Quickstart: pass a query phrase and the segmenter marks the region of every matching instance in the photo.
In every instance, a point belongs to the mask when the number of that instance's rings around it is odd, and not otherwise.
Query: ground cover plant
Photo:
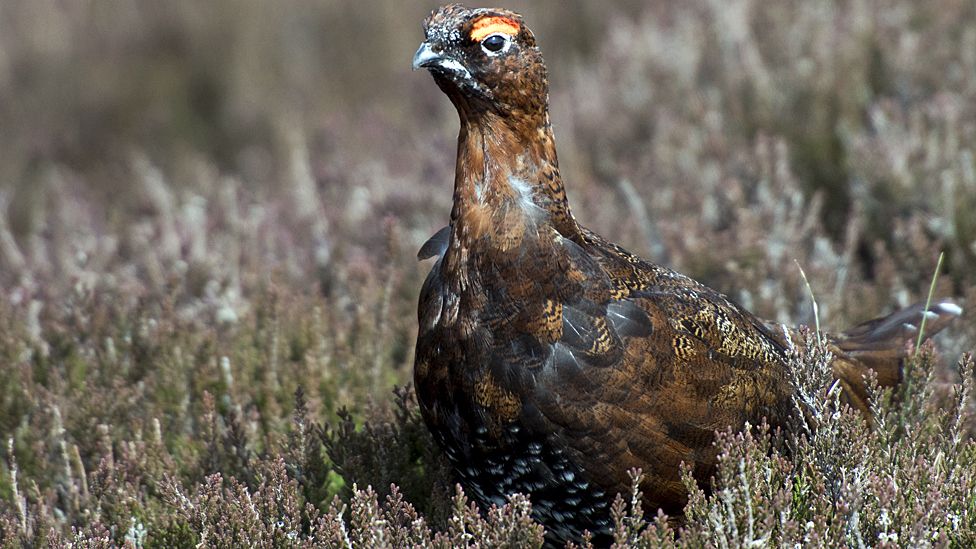
[[[99,3],[16,0],[0,4],[0,498],[0,541],[5,546],[473,546],[538,547],[544,538],[523,497],[481,515],[455,486],[418,416],[410,384],[417,292],[428,265],[415,261],[416,249],[449,218],[456,114],[425,75],[408,71],[422,19],[434,4],[295,2],[287,6],[262,2]],[[581,221],[642,255],[667,263],[721,290],[764,318],[814,325],[812,301],[797,265],[807,274],[824,329],[837,329],[925,298],[941,251],[934,295],[956,297],[967,313],[908,365],[907,382],[891,393],[878,392],[873,426],[837,403],[814,332],[793,359],[799,419],[792,433],[726,433],[718,438],[724,460],[711,490],[694,490],[683,527],[638,507],[632,493],[623,495],[614,513],[619,546],[972,546],[976,541],[976,462],[972,355],[976,334],[976,5],[963,1],[700,1],[596,5],[584,2],[507,4],[526,13],[551,67],[553,113],[562,169]]]

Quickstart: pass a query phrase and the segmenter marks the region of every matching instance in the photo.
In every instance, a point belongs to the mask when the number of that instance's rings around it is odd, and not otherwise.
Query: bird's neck
[[[565,237],[575,236],[580,230],[570,211],[559,172],[554,140],[547,113],[536,116],[504,116],[491,112],[483,112],[475,117],[461,116],[452,218],[452,243],[461,247],[513,248],[522,244],[524,240],[548,232],[540,229],[553,229]]]

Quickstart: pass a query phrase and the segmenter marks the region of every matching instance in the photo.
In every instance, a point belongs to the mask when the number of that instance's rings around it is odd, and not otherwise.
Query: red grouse
[[[680,514],[688,496],[680,480],[680,463],[690,464],[697,480],[707,483],[716,463],[714,431],[763,421],[783,426],[791,409],[784,344],[763,322],[720,293],[670,269],[644,261],[578,224],[570,210],[559,171],[549,115],[547,71],[534,37],[518,14],[501,9],[472,9],[450,4],[433,12],[423,25],[426,37],[413,59],[413,67],[427,69],[458,111],[460,124],[451,222],[420,250],[420,258],[437,257],[421,291],[415,369],[416,390],[424,419],[454,467],[466,491],[484,506],[503,503],[515,491],[530,495],[536,517],[546,525],[550,541],[577,539],[585,529],[598,535],[607,531],[611,496],[629,488],[628,469],[642,468],[645,509]],[[877,369],[881,382],[897,383],[905,347],[923,310],[917,306],[862,325],[831,340],[835,374],[861,404],[865,368]],[[932,334],[961,311],[945,301],[932,307],[927,325]]]

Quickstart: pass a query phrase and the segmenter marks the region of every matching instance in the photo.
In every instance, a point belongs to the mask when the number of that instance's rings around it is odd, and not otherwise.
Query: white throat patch
[[[508,182],[511,187],[516,193],[517,203],[529,219],[537,222],[543,219],[546,215],[545,209],[538,205],[535,201],[535,193],[532,184],[519,178],[512,176],[508,176]]]

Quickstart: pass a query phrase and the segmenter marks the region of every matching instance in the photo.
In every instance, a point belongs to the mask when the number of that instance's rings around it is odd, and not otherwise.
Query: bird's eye
[[[490,55],[497,54],[507,50],[510,44],[510,37],[503,34],[494,34],[485,38],[481,43],[482,48]]]

